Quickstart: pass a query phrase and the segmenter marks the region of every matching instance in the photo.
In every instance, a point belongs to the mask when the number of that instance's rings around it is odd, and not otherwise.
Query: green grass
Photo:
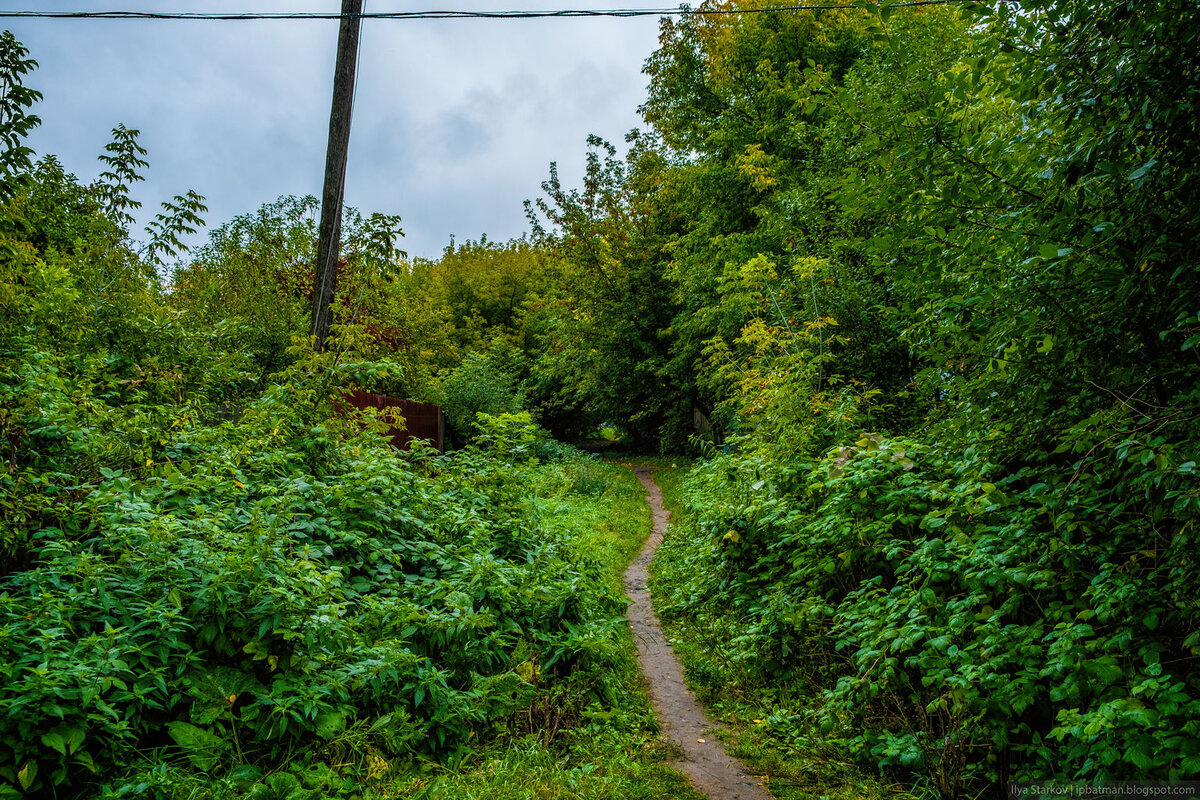
[[[651,522],[644,491],[631,471],[616,464],[592,458],[576,458],[539,468],[537,481],[530,487],[539,516],[545,522],[568,533],[578,553],[600,561],[615,589],[620,589],[623,572],[631,559],[637,554],[648,535]]]
[[[533,681],[541,690],[531,704],[497,720],[452,751],[433,760],[417,755],[387,754],[365,720],[334,737],[294,751],[284,763],[253,762],[209,776],[188,762],[186,754],[167,746],[132,765],[102,797],[135,795],[174,800],[315,800],[328,797],[361,800],[404,798],[459,800],[530,800],[580,798],[587,800],[699,800],[682,776],[666,765],[668,746],[660,736],[638,671],[635,646],[627,626],[617,616],[597,658],[554,683]],[[513,464],[508,478],[522,485],[528,522],[568,543],[568,560],[600,562],[603,579],[619,598],[623,596],[622,573],[650,533],[650,515],[642,487],[630,469],[581,455],[545,463]],[[595,582],[581,585],[580,591],[595,590]]]
[[[614,454],[604,456],[607,462],[627,468],[632,467],[645,467],[656,471],[655,479],[657,483],[658,476],[657,471],[684,469],[691,464],[690,457],[679,455],[644,455]]]
[[[679,514],[683,506],[681,490],[681,484],[691,465],[691,459],[683,457],[657,457],[647,459],[645,464],[639,463],[640,466],[658,467],[653,474],[654,481],[659,487],[663,494],[664,505],[672,511],[673,516]]]
[[[605,678],[620,699],[616,707],[606,710],[595,705],[584,711],[580,726],[547,743],[545,737],[531,734],[518,738],[503,736],[450,769],[434,767],[428,772],[404,777],[379,791],[378,797],[452,798],[458,800],[656,800],[700,798],[678,772],[666,766],[667,745],[661,740],[638,672],[634,644],[627,627],[622,626],[615,671]],[[643,489],[629,468],[596,459],[579,458],[540,467],[530,488],[542,521],[568,532],[578,551],[600,560],[613,587],[620,590],[624,568],[641,548],[650,531],[650,516]]]
[[[690,789],[681,775],[663,766],[664,746],[636,732],[598,726],[580,731],[566,747],[548,747],[536,737],[529,737],[489,748],[478,753],[458,769],[397,781],[379,796],[390,798],[424,797],[451,800],[661,800],[668,798],[692,799],[701,797]]]

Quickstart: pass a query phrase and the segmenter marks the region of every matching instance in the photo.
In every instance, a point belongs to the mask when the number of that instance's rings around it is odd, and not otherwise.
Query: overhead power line
[[[351,16],[362,19],[421,20],[569,18],[592,17],[629,18],[633,17],[750,14],[811,10],[857,10],[863,5],[839,4],[809,4],[715,10],[676,8],[642,9],[583,9],[508,11],[459,11],[449,10],[374,12],[346,15],[336,12],[263,12],[229,13],[123,11],[0,11],[0,18],[101,19],[154,20],[248,21],[259,20],[330,20]],[[906,0],[905,2],[887,3],[890,8],[949,4],[958,0]]]

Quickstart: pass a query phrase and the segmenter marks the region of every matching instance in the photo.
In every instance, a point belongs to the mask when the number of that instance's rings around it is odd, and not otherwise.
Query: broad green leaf
[[[60,733],[52,732],[42,735],[41,742],[45,745],[57,751],[62,755],[67,755],[67,741]]]
[[[345,729],[346,721],[346,715],[339,712],[327,712],[317,716],[315,720],[315,730],[318,736],[328,739]]]
[[[1123,676],[1123,671],[1112,656],[1104,656],[1097,659],[1090,659],[1083,661],[1084,670],[1108,685],[1116,682]]]
[[[197,768],[206,771],[212,769],[220,759],[229,749],[229,745],[225,740],[209,731],[186,722],[175,721],[167,724],[169,734]]]
[[[70,727],[59,730],[66,740],[68,747],[70,753],[74,755],[85,739],[85,730],[81,727]]]
[[[90,772],[94,774],[98,772],[99,769],[91,755],[87,751],[82,751],[75,754],[74,758],[76,763],[82,766]]]
[[[243,784],[248,784],[253,783],[261,779],[263,774],[262,769],[255,765],[249,764],[242,764],[233,767],[226,775],[227,779]]]
[[[1128,177],[1128,181],[1136,182],[1145,177],[1159,162],[1155,159],[1151,159],[1133,171]]]
[[[1126,750],[1126,756],[1139,770],[1149,770],[1155,766],[1155,760],[1152,755],[1140,747],[1132,746]]]

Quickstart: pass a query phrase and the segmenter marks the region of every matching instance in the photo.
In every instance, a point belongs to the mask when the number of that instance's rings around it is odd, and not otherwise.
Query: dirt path
[[[682,749],[683,759],[675,764],[698,790],[713,800],[772,800],[772,796],[761,785],[762,779],[749,774],[741,762],[725,753],[721,745],[711,734],[716,727],[684,683],[681,663],[666,641],[653,607],[647,586],[649,565],[665,533],[669,512],[662,506],[662,494],[646,468],[633,468],[638,478],[646,489],[653,516],[653,532],[643,549],[624,574],[625,590],[633,602],[627,609],[627,615],[637,646],[640,667],[647,680],[649,694],[664,735]]]

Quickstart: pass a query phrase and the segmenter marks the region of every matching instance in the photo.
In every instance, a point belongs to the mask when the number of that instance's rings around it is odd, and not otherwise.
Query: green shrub
[[[808,722],[885,769],[927,777],[930,787],[947,798],[1013,780],[1097,778],[1175,780],[1200,774],[1200,680],[1195,669],[1200,640],[1195,631],[1196,606],[1194,524],[1184,523],[1149,548],[1130,549],[1148,518],[1132,511],[1112,518],[1101,501],[1124,497],[1144,509],[1166,501],[1178,521],[1196,518],[1190,464],[1164,462],[1151,482],[1137,478],[1141,463],[1115,446],[1112,458],[1127,465],[1128,483],[1060,475],[1055,485],[971,459],[951,460],[919,441],[870,435],[833,451],[799,475],[778,472],[749,455],[718,458],[698,468],[687,487],[694,528],[665,544],[661,599],[666,616],[718,624],[728,640],[692,673],[703,684],[705,670],[720,670],[711,680],[755,690],[798,681],[824,690]]]
[[[495,368],[487,356],[470,352],[458,366],[439,379],[436,399],[443,407],[452,430],[459,444],[469,444],[479,435],[478,414],[497,415],[519,413],[522,406],[522,397],[511,374]]]
[[[1,777],[19,786],[72,786],[104,774],[154,743],[166,741],[197,768],[226,770],[334,737],[354,724],[371,724],[373,745],[388,755],[449,751],[565,680],[578,669],[595,669],[610,659],[622,605],[597,564],[580,558],[563,535],[541,527],[526,506],[521,476],[511,465],[535,431],[526,418],[499,419],[491,442],[502,460],[473,449],[458,459],[408,462],[371,433],[343,441],[343,423],[322,420],[321,391],[302,366],[248,407],[239,422],[207,427],[194,417],[169,429],[149,460],[101,471],[57,512],[75,524],[33,528],[30,563],[0,581],[0,659],[12,667],[0,688]]]

